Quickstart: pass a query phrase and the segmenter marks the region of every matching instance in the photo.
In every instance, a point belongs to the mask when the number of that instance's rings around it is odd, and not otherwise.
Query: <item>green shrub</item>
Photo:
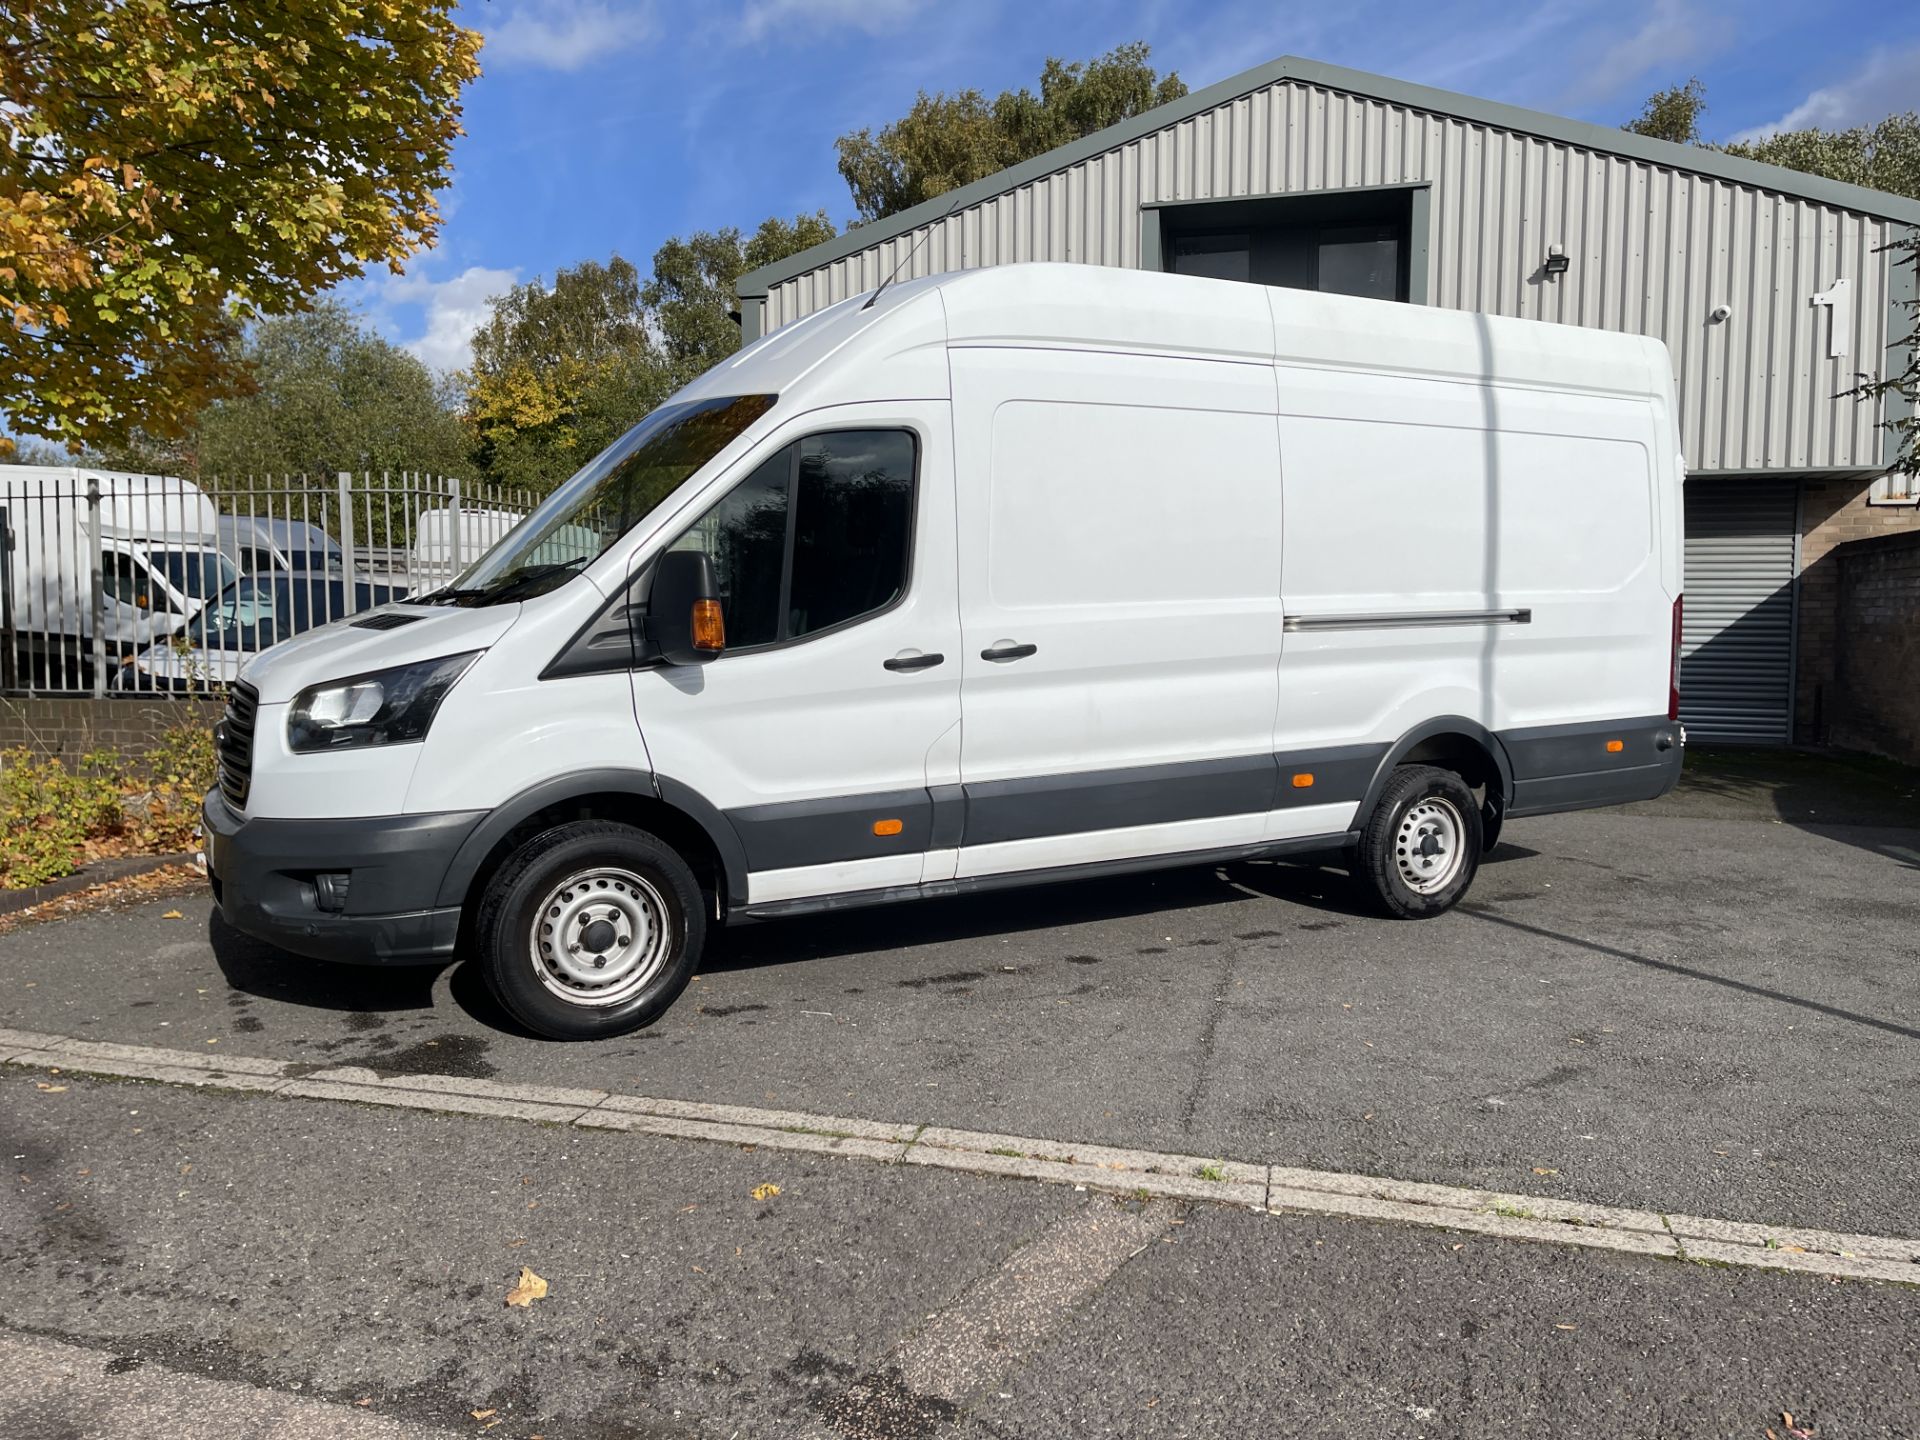
[[[202,800],[216,782],[216,759],[211,726],[192,721],[169,728],[139,762],[149,787],[138,805],[131,806],[130,837],[138,851],[167,852],[191,848]]]
[[[85,861],[87,841],[114,832],[121,825],[123,776],[118,758],[107,752],[84,755],[72,770],[56,759],[41,759],[25,748],[0,754],[0,888],[27,888],[70,874]]]

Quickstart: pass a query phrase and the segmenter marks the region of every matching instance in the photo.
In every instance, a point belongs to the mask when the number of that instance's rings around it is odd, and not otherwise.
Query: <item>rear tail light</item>
[[[1676,723],[1680,716],[1681,648],[1682,643],[1684,595],[1674,598],[1672,609],[1672,620],[1668,720]]]

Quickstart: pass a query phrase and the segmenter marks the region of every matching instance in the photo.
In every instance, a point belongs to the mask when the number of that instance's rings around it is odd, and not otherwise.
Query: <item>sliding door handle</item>
[[[1037,645],[1030,643],[1022,644],[1003,640],[982,651],[981,658],[988,661],[1003,662],[1018,660],[1031,656],[1037,652]]]
[[[937,666],[943,663],[944,655],[940,653],[908,653],[904,652],[882,662],[885,669],[895,672],[912,672]]]

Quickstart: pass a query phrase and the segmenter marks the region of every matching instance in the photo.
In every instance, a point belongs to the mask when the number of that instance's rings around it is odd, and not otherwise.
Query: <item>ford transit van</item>
[[[1298,291],[1090,266],[1029,264],[894,283],[771,333],[711,370],[627,432],[444,589],[305,633],[252,659],[218,730],[220,784],[204,805],[212,886],[229,923],[301,956],[379,964],[475,957],[504,1006],[535,1031],[566,1038],[619,1034],[659,1016],[688,982],[712,925],[1125,870],[1339,851],[1388,915],[1429,918],[1457,903],[1507,818],[1648,799],[1671,788],[1682,764],[1675,672],[1681,599],[1681,463],[1669,358],[1650,338]]]

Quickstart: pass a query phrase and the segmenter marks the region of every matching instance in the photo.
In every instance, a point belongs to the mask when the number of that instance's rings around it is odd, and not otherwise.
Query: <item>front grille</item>
[[[237,810],[244,809],[250,789],[252,755],[258,700],[257,690],[242,681],[231,689],[225,716],[216,729],[216,744],[219,766],[219,785],[224,798]]]
[[[399,611],[380,611],[349,622],[352,627],[373,630],[391,630],[415,622],[423,617]]]

